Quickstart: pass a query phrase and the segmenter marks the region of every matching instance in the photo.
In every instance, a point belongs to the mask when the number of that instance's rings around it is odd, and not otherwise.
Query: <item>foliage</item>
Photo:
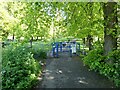
[[[0,20],[1,24],[0,25],[2,29],[2,32],[3,38],[7,38],[8,34],[9,35],[15,34],[16,38],[19,39],[22,37],[25,37],[25,39],[30,39],[30,37],[40,37],[46,39],[52,38],[53,36],[52,34],[54,33],[54,37],[56,38],[60,38],[66,36],[70,36],[83,38],[87,36],[90,32],[91,35],[102,37],[103,33],[103,24],[102,19],[103,21],[103,15],[101,7],[101,3],[97,3],[77,2],[70,3],[62,2],[56,3],[58,2],[49,3],[51,2],[28,2],[30,3],[24,2],[8,2],[4,3],[0,3],[1,6],[0,7],[1,18]],[[72,15],[71,13],[72,11]],[[52,24],[53,22],[53,26]]]
[[[26,38],[30,39],[28,38],[32,37],[36,37],[37,36],[47,38],[45,37],[49,37],[48,36],[49,23],[50,19],[49,17],[45,11],[44,6],[45,3],[39,2],[33,2],[29,3],[26,3],[25,12],[26,12],[24,18],[23,16],[22,21],[21,23],[25,25],[26,26],[28,27],[25,29],[25,33],[28,33],[24,35],[27,37]]]
[[[62,39],[62,37],[69,38],[67,37],[80,38],[87,38],[88,36],[89,35],[93,37],[97,37],[101,40],[100,41],[93,44],[95,48],[100,48],[104,47],[102,42],[106,43],[107,41],[104,40],[103,37],[105,34],[104,30],[106,26],[104,25],[108,23],[104,20],[105,18],[104,12],[108,12],[108,11],[113,9],[114,7],[109,8],[109,6],[105,11],[103,7],[104,3],[100,2],[51,2],[1,2],[0,5],[0,38],[2,34],[3,41],[4,40],[6,40],[9,35],[15,36],[15,37],[19,42],[23,37],[25,41],[22,43],[29,41],[31,37],[35,38],[38,37],[42,39],[40,40],[49,40],[53,39],[53,41],[60,41],[58,38]],[[18,61],[21,65],[25,65],[20,63],[27,62],[32,63],[36,62],[35,66],[38,62],[34,60],[33,55],[33,54],[38,56],[36,57],[41,57],[42,59],[46,58],[46,51],[47,51],[51,48],[48,44],[44,45],[35,44],[32,49],[28,50],[28,48],[20,46],[10,46],[6,48],[3,52],[3,65],[4,69],[8,72],[10,71],[10,75],[9,73],[5,73],[5,75],[8,75],[13,78],[16,75],[10,76],[11,73],[16,72],[13,70],[19,70],[20,66],[16,67]],[[89,52],[88,54],[89,55],[84,58],[84,63],[89,66],[90,66],[90,70],[91,69],[98,71],[102,74],[106,75],[108,77],[113,78],[114,81],[119,84],[119,80],[117,77],[117,73],[115,72],[120,72],[117,68],[119,63],[119,51],[115,51],[111,53],[106,57],[103,56],[103,50],[99,49],[94,50]],[[3,80],[9,80],[4,82],[4,86],[8,84],[8,86],[14,87],[18,85],[19,86],[23,86],[24,84],[22,80],[21,80],[20,84],[18,83],[14,85],[11,84],[11,78],[7,78]],[[105,59],[109,60],[110,59],[114,59],[113,65],[106,64],[104,61]],[[111,20],[107,19],[109,24],[111,24],[113,20]],[[111,29],[109,33],[116,34],[113,30],[111,32]],[[26,82],[25,82],[27,86],[27,81],[29,78],[25,78]],[[118,35],[119,37],[120,30],[117,30]],[[33,71],[30,75],[34,76],[34,72]],[[114,11],[112,16],[116,16]],[[30,66],[29,70],[31,71],[32,66]],[[15,63],[15,67],[11,66],[12,65],[14,65]],[[113,27],[110,25],[110,29]],[[116,25],[117,28],[120,25]],[[13,63],[11,64],[9,66],[9,63]],[[23,70],[24,68],[26,66],[23,66]],[[88,39],[87,43],[90,40]],[[25,52],[23,52],[24,50],[25,48]],[[12,68],[16,68],[12,70]],[[29,82],[31,82],[30,79]],[[63,41],[65,40],[64,38]],[[31,62],[28,61],[30,60]]]
[[[113,59],[113,64],[112,65],[114,69],[113,73],[114,71],[114,73],[112,77],[112,78],[118,87],[119,85],[120,87],[120,50],[118,49],[119,50],[114,50],[112,53],[111,51],[107,57],[107,59],[111,59],[109,58]]]
[[[21,45],[13,45],[6,47],[3,51],[3,57],[2,55],[3,60],[2,65],[2,87],[4,88],[8,88],[14,90],[12,89],[23,88],[29,88],[33,85],[31,85],[33,81],[37,78],[38,73],[40,72],[40,68],[41,68],[38,62],[33,58],[33,54],[30,52],[29,48],[26,47]]]
[[[94,49],[96,50],[92,50],[86,55],[88,56],[84,57],[84,60],[83,60],[86,65],[90,66],[90,70],[91,68],[93,70],[94,68],[97,72],[99,68],[98,68],[101,63],[104,59],[104,56],[101,54],[103,54],[103,50],[101,49]]]
[[[45,11],[46,5],[43,5],[46,3],[40,2],[28,2],[30,3],[24,2],[1,2],[0,5],[0,25],[1,33],[3,40],[7,38],[7,37],[12,35],[14,34],[16,38],[17,39],[19,40],[22,36],[23,38],[28,40],[32,37],[44,37],[45,40],[49,35],[48,36],[49,31],[48,31],[50,26],[50,22],[51,18],[48,15],[47,11]]]
[[[42,61],[47,58],[47,48],[45,47],[45,43],[44,45],[42,41],[41,43],[39,42],[35,42],[37,43],[33,42],[36,44],[33,44],[33,47],[31,49],[32,54],[34,54],[33,57],[39,61]]]
[[[87,56],[86,55],[83,59],[83,62],[90,67],[90,70],[94,70],[99,72],[99,73],[104,75],[108,78],[114,81],[117,87],[118,86],[119,88],[120,84],[120,76],[119,78],[120,74],[120,56],[119,55],[120,51],[118,50],[116,50],[110,53],[107,57],[103,56],[103,50],[101,49],[96,49],[91,51],[90,51]],[[111,59],[111,56],[114,62],[111,64],[106,63],[107,61],[106,62],[103,60],[109,60],[110,57]]]
[[[88,33],[89,34],[96,36],[99,36],[101,39],[103,35],[103,23],[102,19],[103,21],[103,16],[101,15],[103,15],[101,7],[101,3],[93,3],[81,2],[83,3],[77,2],[73,2],[75,3],[68,3],[65,8],[67,9],[65,10],[67,14],[67,22],[70,22],[68,23],[67,24],[67,30],[68,28],[67,33],[68,31],[69,35],[79,38],[78,37],[82,38],[87,37]],[[72,15],[71,13],[72,11]]]

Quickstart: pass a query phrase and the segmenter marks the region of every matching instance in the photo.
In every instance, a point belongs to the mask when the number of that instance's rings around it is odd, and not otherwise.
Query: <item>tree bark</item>
[[[83,40],[83,44],[85,45],[85,38],[81,39]]]
[[[87,38],[88,42],[89,51],[92,50],[92,44],[93,40],[91,35],[89,34]]]
[[[93,48],[92,44],[93,40],[92,36],[90,32],[92,31],[90,30],[89,34],[88,35],[88,41],[89,51],[93,49]],[[89,2],[90,6],[89,5],[90,15],[89,13],[90,17],[91,18],[88,18],[91,22],[93,18],[93,9],[92,5],[93,7],[93,2]],[[89,24],[91,25],[91,29],[92,29],[93,25],[92,26],[92,22]]]
[[[116,36],[117,32],[117,28],[114,26],[118,23],[117,16],[117,6],[116,8],[117,3],[115,2],[109,2],[105,3],[103,8],[104,16],[104,22],[105,20],[104,25],[104,54],[105,56],[109,54],[108,53],[116,49],[117,49],[117,40]]]
[[[12,38],[14,42],[15,37],[13,32],[13,37]]]
[[[38,36],[37,35],[36,42],[38,40]]]
[[[99,36],[97,42],[97,43],[100,48],[102,48],[102,46]]]

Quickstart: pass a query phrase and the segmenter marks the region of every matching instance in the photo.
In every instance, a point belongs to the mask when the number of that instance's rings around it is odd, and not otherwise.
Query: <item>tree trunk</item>
[[[38,36],[37,35],[36,42],[38,40]]]
[[[41,39],[42,41],[42,37],[41,35]]]
[[[13,37],[12,38],[14,42],[15,37],[13,32]]]
[[[85,38],[81,39],[83,40],[83,44],[85,45]]]
[[[88,35],[87,40],[88,38],[88,43],[89,51],[92,50],[92,44],[93,40],[91,35]]]
[[[117,17],[117,6],[116,8],[117,3],[115,2],[109,2],[105,3],[103,8],[104,14],[104,22],[105,20],[104,25],[104,54],[105,56],[109,54],[108,53],[114,50],[115,49],[117,49],[117,37],[116,39],[117,30],[115,26],[118,22]]]
[[[103,47],[101,43],[101,41],[99,37],[98,38],[97,42],[98,40],[98,44],[100,47],[101,49]]]
[[[32,48],[32,45],[33,37],[31,37],[30,42],[30,48]]]
[[[116,39],[117,29],[116,30],[115,26],[117,23],[117,14],[116,9],[117,11],[116,5],[118,5],[114,2],[109,2],[105,4],[104,5],[104,18],[105,22],[104,25],[104,54],[107,55],[109,55],[107,54],[111,51],[113,51],[113,49],[117,49],[117,37]]]
[[[92,31],[90,30],[89,34],[88,35],[88,41],[89,51],[93,49],[92,44],[93,40],[92,36],[90,32]],[[90,8],[89,6],[90,10],[90,15],[89,13],[90,17],[89,20],[92,21],[93,19],[93,9],[92,5],[93,7],[93,2],[88,3],[90,4]],[[93,25],[92,26],[92,22],[89,24],[91,25],[91,29],[92,29]]]

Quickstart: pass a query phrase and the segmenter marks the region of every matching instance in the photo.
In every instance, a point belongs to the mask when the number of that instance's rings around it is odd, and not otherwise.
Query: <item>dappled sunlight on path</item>
[[[114,87],[113,83],[109,81],[106,77],[100,75],[96,72],[92,71],[89,71],[87,67],[83,66],[83,64],[80,58],[81,57],[75,56],[70,57],[68,53],[66,52],[59,54],[59,58],[48,58],[46,63],[46,67],[44,71],[43,72],[43,77],[42,82],[37,85],[37,88],[112,88]]]

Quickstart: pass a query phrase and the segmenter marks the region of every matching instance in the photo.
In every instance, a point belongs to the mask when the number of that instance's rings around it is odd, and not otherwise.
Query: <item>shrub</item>
[[[83,58],[83,60],[84,64],[89,66],[91,70],[99,71],[97,70],[99,70],[99,66],[101,63],[102,61],[103,63],[104,57],[102,54],[103,54],[103,50],[101,49],[94,49],[96,50],[91,50],[87,55],[87,56]]]
[[[46,44],[41,44],[37,42],[38,43],[33,44],[32,48],[30,48],[30,50],[32,53],[34,58],[38,61],[40,61],[44,63],[46,58],[47,58],[47,51],[45,45]]]
[[[47,58],[47,54],[45,50],[41,49],[35,50],[33,47],[31,51],[34,57],[35,58],[40,60],[45,59]]]
[[[30,88],[32,83],[32,81],[34,81],[37,77],[38,73],[40,73],[40,68],[41,68],[38,62],[33,58],[33,54],[30,52],[29,48],[26,47],[21,45],[11,45],[7,47],[3,50],[2,59],[2,87],[4,88],[8,88],[12,90],[18,88]]]
[[[112,58],[113,62],[112,67],[114,70],[111,77],[115,83],[116,85],[120,87],[120,50],[114,50],[112,53],[111,51],[107,57],[107,59]]]
[[[91,50],[88,54],[88,55],[83,58],[83,60],[84,64],[89,66],[90,68],[90,70],[94,70],[99,72],[100,74],[104,75],[108,78],[114,81],[115,84],[118,88],[120,85],[120,54],[119,56],[120,51],[119,50],[115,50],[115,51],[109,53],[109,55],[105,57],[104,55],[103,57],[103,50],[101,49],[94,49],[96,50]],[[111,64],[106,63],[105,60],[108,60],[111,59],[113,60],[113,63]]]

